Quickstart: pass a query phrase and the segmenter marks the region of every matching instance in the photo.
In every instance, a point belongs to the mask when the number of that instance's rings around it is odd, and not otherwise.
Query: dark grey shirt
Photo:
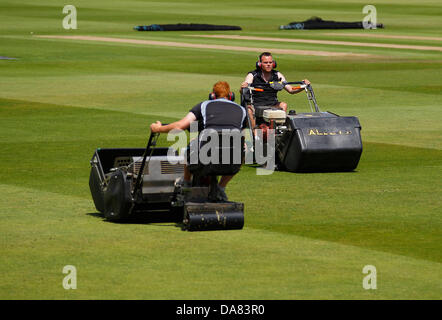
[[[198,122],[198,127],[200,131],[204,129],[211,128],[216,130],[223,129],[236,129],[241,130],[247,124],[246,111],[242,106],[224,98],[204,101],[194,106],[190,111],[195,115]]]

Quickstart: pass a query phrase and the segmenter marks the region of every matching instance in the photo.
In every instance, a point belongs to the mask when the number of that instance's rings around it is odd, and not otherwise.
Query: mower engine
[[[184,175],[184,157],[180,156],[157,156],[151,158],[148,164],[144,168],[143,172],[141,172],[142,176],[142,180],[141,193],[151,202],[162,202],[167,199],[170,199],[173,195],[175,187],[175,181]],[[130,163],[127,167],[127,172],[132,175],[136,179],[132,179],[134,184],[136,180],[142,164],[142,157],[131,157],[125,161],[130,159]]]
[[[271,124],[280,125],[285,124],[286,118],[286,112],[280,109],[272,108],[273,109],[268,109],[264,110],[263,114],[263,118],[266,122]]]

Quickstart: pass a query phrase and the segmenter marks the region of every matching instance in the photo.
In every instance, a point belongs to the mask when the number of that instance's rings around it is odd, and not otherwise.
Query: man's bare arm
[[[183,130],[189,128],[191,122],[196,120],[196,116],[191,112],[189,112],[185,117],[180,120],[177,121],[164,126],[162,125],[160,121],[158,121],[154,123],[152,123],[150,127],[152,132],[157,133],[163,133],[168,132],[174,129],[178,129]]]

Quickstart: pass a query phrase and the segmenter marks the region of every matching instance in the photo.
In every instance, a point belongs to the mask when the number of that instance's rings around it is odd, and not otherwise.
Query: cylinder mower
[[[220,200],[217,187],[219,175],[233,175],[239,171],[241,165],[222,164],[192,165],[193,180],[191,187],[185,188],[180,183],[184,174],[184,156],[169,148],[155,147],[159,134],[151,133],[146,148],[134,148],[96,149],[90,162],[91,166],[89,182],[90,189],[96,209],[103,214],[106,219],[112,221],[124,221],[140,213],[149,215],[158,214],[170,217],[178,217],[176,222],[182,222],[183,230],[194,231],[213,230],[242,229],[244,224],[244,204],[240,203]]]
[[[360,132],[361,128],[358,117],[343,117],[329,111],[321,112],[317,103],[315,95],[311,84],[307,85],[303,82],[269,82],[266,86],[258,87],[249,87],[241,89],[241,105],[246,108],[248,104],[254,107],[256,124],[254,130],[260,130],[264,141],[266,140],[270,132],[275,135],[275,161],[276,169],[291,172],[315,172],[352,171],[357,167],[362,151],[362,144]],[[305,89],[311,111],[307,113],[297,113],[294,109],[287,113],[281,109],[268,106],[253,106],[253,93],[271,89],[280,91],[287,85],[296,85],[295,89]],[[255,143],[256,135],[252,134]]]

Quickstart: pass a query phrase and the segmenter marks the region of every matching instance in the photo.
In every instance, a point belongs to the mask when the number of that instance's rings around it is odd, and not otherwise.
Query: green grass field
[[[152,2],[146,1],[70,1],[77,9],[78,30],[63,30],[63,1],[26,1],[0,0],[0,56],[14,59],[0,59],[0,176],[0,299],[442,299],[442,221],[441,214],[442,184],[442,76],[442,6],[440,1],[378,1],[371,3],[359,0],[313,1],[299,6],[292,1],[267,2],[225,1],[221,2],[201,1]],[[253,69],[259,52],[43,38],[38,35],[93,36],[258,48],[305,50],[364,54],[369,56],[329,56],[274,54],[281,72],[292,82],[307,78],[312,82],[321,109],[345,116],[357,116],[362,126],[363,154],[357,170],[351,173],[298,174],[279,172],[259,177],[254,166],[245,166],[227,188],[229,199],[245,203],[245,228],[239,231],[184,232],[173,223],[109,223],[95,210],[88,186],[90,159],[97,147],[145,147],[150,123],[157,120],[168,122],[181,118],[197,103],[206,99],[213,83],[226,79],[236,91],[247,72]],[[362,8],[367,4],[376,5],[378,20],[387,28],[374,30],[278,30],[279,25],[316,16],[327,20],[362,21]],[[328,40],[435,47],[429,50],[193,37],[209,33],[274,38]],[[244,30],[231,32],[137,32],[132,30],[134,25],[177,23],[239,24]],[[309,110],[305,94],[292,95],[282,92],[279,97],[299,112]],[[365,265],[374,265],[377,271],[377,290],[365,290],[362,285]],[[77,290],[65,290],[62,285],[66,264],[77,267]]]

